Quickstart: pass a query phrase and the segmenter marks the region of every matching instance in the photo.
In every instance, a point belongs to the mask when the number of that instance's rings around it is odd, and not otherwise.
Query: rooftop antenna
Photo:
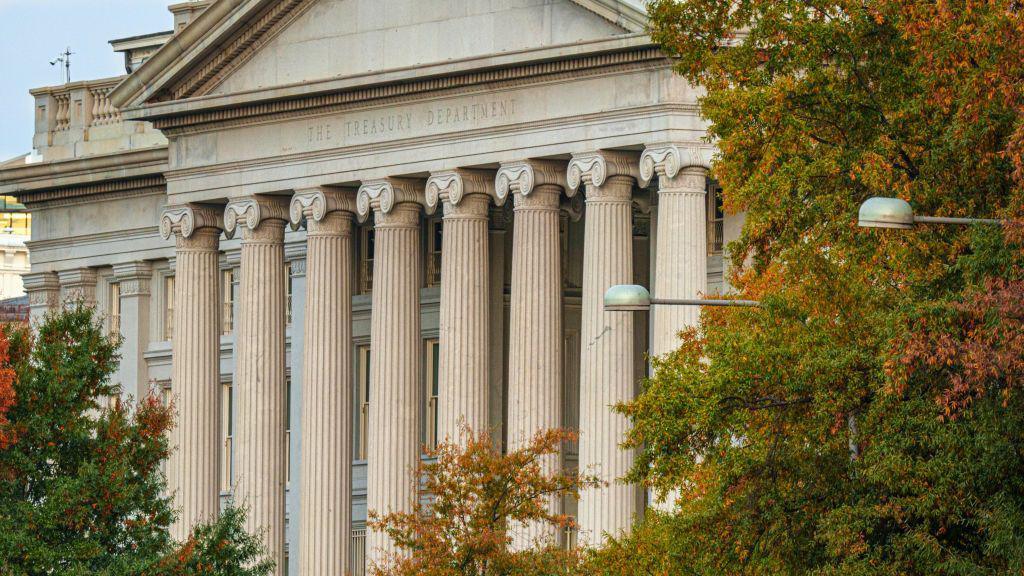
[[[50,62],[51,67],[59,64],[63,64],[63,79],[64,83],[71,83],[71,57],[74,53],[70,51],[70,47],[67,47],[65,51],[59,55],[56,59]]]

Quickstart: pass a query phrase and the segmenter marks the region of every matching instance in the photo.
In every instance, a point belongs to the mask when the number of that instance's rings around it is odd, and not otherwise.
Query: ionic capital
[[[160,221],[160,232],[163,239],[168,240],[174,235],[179,235],[184,238],[191,238],[197,229],[210,228],[219,231],[223,229],[222,211],[219,207],[199,204],[186,204],[188,205],[169,206],[164,209]]]
[[[634,153],[622,151],[597,151],[597,152],[574,155],[568,166],[567,173],[567,180],[569,188],[576,191],[582,185],[586,185],[588,197],[591,187],[600,187],[613,177],[628,177],[634,180],[639,179],[639,167],[638,156]]]
[[[358,190],[356,202],[357,212],[361,220],[365,220],[369,215],[371,211],[387,214],[391,213],[395,206],[404,203],[422,204],[422,180],[403,178],[388,178],[384,179],[365,182]]]
[[[502,164],[495,177],[495,191],[497,196],[502,202],[511,194],[517,194],[521,196],[528,196],[538,187],[547,185],[561,187],[570,196],[575,195],[575,190],[570,189],[567,184],[565,166],[563,162],[548,160],[527,160],[525,161]]]
[[[224,230],[229,236],[233,237],[237,229],[241,228],[243,232],[255,232],[266,221],[279,221],[286,224],[289,220],[289,203],[287,198],[276,196],[251,196],[229,200],[224,212]]]
[[[320,222],[331,213],[340,211],[355,214],[357,210],[353,191],[341,188],[327,187],[316,187],[316,188],[297,190],[290,202],[290,219],[293,230],[297,230],[301,227],[303,220]]]
[[[715,149],[705,144],[694,143],[685,145],[667,144],[654,145],[645,148],[640,160],[640,179],[643,186],[648,185],[655,175],[672,179],[676,177],[683,169],[693,167],[702,168],[706,171],[711,170],[711,162],[715,153]]]
[[[428,213],[434,213],[438,205],[443,202],[452,206],[459,206],[465,196],[480,195],[494,198],[496,204],[500,206],[506,201],[504,197],[499,198],[494,190],[494,172],[483,170],[455,169],[455,170],[433,173],[427,181],[425,199]]]

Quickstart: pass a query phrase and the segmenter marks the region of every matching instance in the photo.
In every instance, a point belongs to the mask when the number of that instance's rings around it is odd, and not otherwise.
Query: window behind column
[[[363,460],[367,459],[368,442],[370,378],[371,351],[369,345],[357,346],[356,359],[356,377],[355,404],[357,412],[355,436],[355,460]]]
[[[425,343],[425,383],[426,413],[425,423],[426,427],[424,442],[427,449],[435,449],[438,442],[438,412],[439,372],[438,368],[439,360],[439,339],[427,339]]]
[[[359,283],[359,294],[369,294],[372,292],[373,278],[373,266],[375,247],[375,232],[372,225],[367,225],[360,228],[359,241],[359,265],[358,269]]]
[[[171,275],[164,278],[164,340],[172,340],[174,333],[174,326],[175,286],[175,277]]]
[[[432,287],[439,286],[441,281],[441,267],[443,236],[443,221],[441,217],[434,217],[427,220],[427,232],[428,236],[426,244],[427,248],[425,283],[427,287]]]
[[[221,413],[221,435],[222,441],[220,455],[220,490],[224,493],[230,492],[232,487],[233,412],[232,389],[231,382],[221,383],[221,399],[220,403]]]
[[[285,313],[286,315],[286,325],[291,325],[293,321],[292,313],[293,293],[292,265],[289,261],[285,266],[284,275],[285,273],[286,299]]]
[[[235,269],[223,270],[221,274],[222,315],[222,333],[226,335],[233,331],[233,317],[234,303],[236,299],[236,292],[237,288],[235,280]]]
[[[286,485],[290,484],[291,478],[291,416],[292,382],[290,376],[286,380],[285,395],[286,393],[285,404],[285,452],[286,474]]]
[[[722,199],[722,187],[714,180],[709,179],[707,182],[707,224],[708,246],[708,255],[722,253],[724,240],[724,215]]]
[[[121,307],[120,297],[121,291],[119,282],[112,282],[109,286],[109,333],[113,336],[120,335]]]

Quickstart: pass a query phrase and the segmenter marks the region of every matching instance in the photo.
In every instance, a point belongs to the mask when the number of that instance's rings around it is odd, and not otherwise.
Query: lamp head
[[[606,311],[642,311],[649,310],[651,305],[651,297],[649,291],[642,286],[636,285],[616,285],[609,288],[606,292],[604,298],[604,307]]]
[[[873,197],[862,203],[859,210],[858,225],[862,227],[875,228],[906,229],[912,228],[914,224],[914,215],[913,210],[909,203],[899,198]]]

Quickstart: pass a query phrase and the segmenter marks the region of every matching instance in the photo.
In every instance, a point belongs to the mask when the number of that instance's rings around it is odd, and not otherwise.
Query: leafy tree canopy
[[[133,406],[120,400],[120,387],[109,381],[118,364],[118,340],[109,337],[90,309],[80,307],[48,316],[34,336],[24,327],[8,326],[0,336],[0,388],[11,382],[13,390],[4,420],[0,422],[0,482],[0,576],[62,575],[162,576],[198,574],[250,576],[268,575],[272,566],[265,561],[259,540],[243,532],[241,511],[229,507],[217,523],[197,526],[186,543],[173,542],[167,529],[174,517],[161,468],[169,452],[167,434],[173,422],[171,409],[152,396]]]
[[[707,311],[699,328],[684,332],[679,350],[657,361],[657,373],[637,400],[621,408],[635,424],[628,441],[642,451],[632,478],[681,495],[675,513],[654,519],[602,553],[605,566],[629,566],[660,574],[1019,574],[1024,568],[1024,404],[1020,387],[1024,373],[1024,263],[1021,227],[918,227],[909,231],[861,229],[856,224],[858,205],[870,196],[899,196],[922,214],[1022,219],[1024,14],[1011,0],[932,2],[920,1],[656,0],[650,5],[652,36],[678,61],[678,71],[707,91],[700,104],[721,154],[713,171],[723,185],[726,210],[746,214],[741,238],[730,245],[735,289],[764,303],[763,308]],[[653,561],[629,553],[640,548],[659,551]]]

